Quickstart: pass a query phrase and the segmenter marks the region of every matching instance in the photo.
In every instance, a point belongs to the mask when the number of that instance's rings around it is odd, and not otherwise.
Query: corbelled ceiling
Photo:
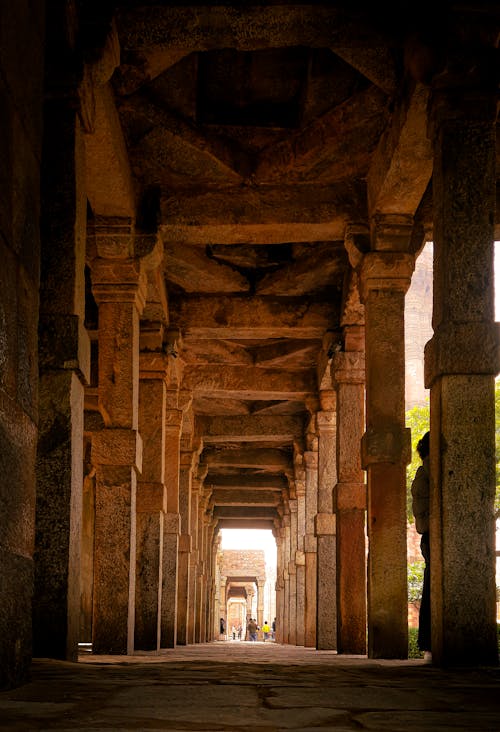
[[[363,311],[353,294],[350,265],[344,242],[347,223],[366,224],[378,212],[412,215],[416,221],[414,251],[420,247],[430,224],[432,156],[426,133],[427,76],[440,61],[435,55],[442,29],[476,31],[486,48],[495,45],[488,25],[492,12],[478,4],[451,4],[438,18],[428,5],[401,3],[389,14],[377,5],[359,10],[356,3],[313,3],[217,4],[158,3],[145,6],[126,1],[117,5],[116,22],[121,59],[110,81],[133,179],[141,200],[145,226],[158,230],[164,245],[164,278],[168,294],[169,328],[179,330],[179,357],[184,363],[182,388],[192,390],[196,429],[203,442],[202,462],[209,466],[205,484],[213,491],[210,505],[223,526],[272,526],[292,474],[294,454],[308,447],[306,433],[312,411],[317,407],[318,389],[330,387],[325,365],[345,323],[362,323]]]

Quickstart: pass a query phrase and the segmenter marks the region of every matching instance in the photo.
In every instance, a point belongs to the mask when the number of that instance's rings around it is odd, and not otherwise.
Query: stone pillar
[[[137,483],[137,519],[136,526],[137,538],[136,561],[135,626],[135,648],[143,650],[160,650],[160,641],[161,592],[159,592],[162,574],[164,516],[167,510],[166,491],[164,482],[165,468],[165,428],[167,359],[164,354],[155,352],[141,352],[140,357],[139,423],[139,428],[143,444],[143,468]]]
[[[314,529],[315,518],[318,511],[318,450],[309,450],[304,453],[306,472],[306,532],[304,538],[305,562],[305,629],[304,646],[309,647],[316,647],[317,591],[317,540]]]
[[[372,243],[374,250],[363,257],[360,275],[362,300],[365,306],[366,398],[366,430],[362,442],[362,464],[367,473],[368,499],[368,655],[372,658],[406,658],[408,651],[407,570],[406,535],[406,466],[410,458],[410,435],[405,423],[404,296],[409,286],[414,264],[414,257],[406,253],[411,233],[411,222],[407,216],[380,216],[373,220]]]
[[[177,590],[178,552],[180,528],[179,497],[180,451],[180,439],[182,427],[182,410],[177,408],[177,390],[170,390],[167,399],[167,405],[165,427],[165,483],[167,494],[167,513],[165,517],[163,547],[163,558],[161,630],[161,647],[175,647],[177,639]]]
[[[261,578],[258,578],[257,583],[257,624],[261,628],[265,619],[263,616],[264,606],[264,595],[265,579]]]
[[[288,568],[289,582],[289,638],[288,642],[295,646],[297,642],[297,594],[296,571],[297,533],[297,499],[289,499],[288,504],[290,515],[290,556]]]
[[[434,198],[434,283],[433,336],[425,350],[425,382],[431,393],[430,457],[431,497],[430,515],[432,646],[433,661],[447,666],[498,664],[495,615],[495,533],[494,510],[495,480],[495,426],[494,377],[498,372],[498,324],[494,324],[494,280],[493,255],[495,196],[495,140],[496,96],[492,89],[475,87],[482,72],[497,85],[490,66],[483,67],[473,59],[463,59],[471,70],[470,78],[441,79],[433,94],[431,132],[434,150],[433,194]]]
[[[177,644],[182,645],[188,644],[188,619],[189,597],[191,585],[190,580],[190,557],[192,549],[191,527],[191,484],[195,456],[192,451],[181,452],[180,465],[179,498],[179,503],[181,523],[178,552],[177,611]]]
[[[197,641],[196,626],[197,628],[198,608],[200,599],[199,594],[198,569],[199,560],[198,539],[199,509],[199,505],[201,486],[208,469],[207,465],[200,465],[192,477],[191,486],[191,512],[190,529],[192,546],[192,550],[190,556],[190,584],[188,618],[188,643],[192,644]]]
[[[96,467],[96,500],[94,586],[93,648],[94,653],[129,654],[133,652],[135,612],[136,516],[136,489],[137,473],[142,470],[142,443],[138,430],[139,340],[139,317],[144,305],[146,287],[145,276],[137,259],[99,258],[92,262],[92,283],[94,296],[99,306],[99,378],[98,393],[99,405],[106,427],[92,436],[92,462]],[[114,231],[127,230],[128,224],[113,221],[108,223],[101,222],[105,232],[112,240]]]
[[[284,529],[280,520],[275,529],[275,533],[277,544],[277,570],[276,593],[276,640],[280,643],[284,643],[283,637],[284,609],[284,595],[285,589],[283,573],[284,569]]]
[[[332,376],[337,388],[337,463],[338,481],[334,490],[334,506],[336,514],[337,594],[338,652],[348,654],[366,654],[366,544],[365,533],[366,511],[366,489],[363,472],[361,467],[360,448],[364,427],[364,352],[348,351],[335,354],[332,366]]]
[[[296,573],[296,644],[299,646],[305,646],[305,574],[306,568],[304,547],[305,543],[306,523],[306,492],[305,469],[300,465],[296,463],[295,468],[295,490],[297,498],[297,548],[295,557]]]
[[[333,511],[333,492],[337,479],[336,452],[336,428],[335,393],[330,391],[321,391],[320,396],[321,411],[317,412],[316,419],[318,435],[318,512],[315,517],[315,534],[317,538],[317,649],[322,650],[337,650],[337,616],[336,579],[336,538],[335,517]]]
[[[284,565],[283,570],[284,592],[283,630],[283,643],[289,644],[290,626],[290,591],[289,572],[290,550],[290,515],[286,507],[283,517],[284,547]]]
[[[86,223],[85,168],[83,133],[73,105],[64,100],[53,99],[45,105],[42,179],[43,180],[39,333],[38,444],[36,466],[36,498],[33,613],[33,655],[77,661],[80,618],[80,552],[83,473],[83,389],[90,370],[90,346],[84,326],[84,278]],[[30,283],[24,283],[19,298],[19,311],[16,335],[10,346],[19,342],[32,359],[36,353],[36,342],[29,338],[25,320],[29,305],[34,307],[30,316],[35,323],[35,300],[26,294]],[[25,371],[26,389],[22,386],[24,400],[27,406],[36,392],[36,379],[21,353],[20,358]],[[10,347],[4,340],[1,351],[6,354]],[[22,373],[17,363],[13,373]],[[10,495],[6,506],[12,502]],[[37,267],[30,261],[29,267]]]

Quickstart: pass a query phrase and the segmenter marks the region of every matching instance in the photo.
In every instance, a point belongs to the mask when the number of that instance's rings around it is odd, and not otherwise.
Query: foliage
[[[406,475],[407,495],[407,515],[409,523],[413,523],[414,519],[412,509],[411,485],[418,467],[421,465],[421,460],[416,450],[416,445],[423,435],[429,430],[430,420],[430,410],[428,402],[425,406],[416,406],[406,412],[406,426],[411,429],[412,457],[412,461],[407,467]]]
[[[419,560],[408,565],[408,603],[415,603],[420,601],[422,596],[423,583],[423,579],[425,564],[424,560]]]
[[[408,632],[408,658],[423,658],[423,652],[419,649],[418,644],[418,628],[409,627]]]

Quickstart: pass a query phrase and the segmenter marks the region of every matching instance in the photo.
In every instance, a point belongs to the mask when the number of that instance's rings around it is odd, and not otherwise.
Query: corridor
[[[499,668],[454,669],[449,671],[426,665],[421,661],[377,661],[357,656],[337,657],[334,652],[272,644],[213,642],[164,650],[157,654],[126,656],[81,656],[79,663],[34,659],[31,682],[20,688],[0,694],[0,729],[11,732],[53,730],[161,730],[218,732],[299,730],[303,732],[311,730],[374,730],[414,732],[451,730],[473,732],[492,732],[500,728]]]

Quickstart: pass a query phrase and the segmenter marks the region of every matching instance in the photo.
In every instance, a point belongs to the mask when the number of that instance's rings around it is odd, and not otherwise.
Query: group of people
[[[276,623],[276,619],[275,617],[270,627],[266,619],[261,627],[257,625],[256,619],[250,618],[247,622],[246,630],[247,630],[249,641],[257,641],[258,637],[258,631],[262,630],[264,642],[270,638],[275,639]],[[241,640],[243,630],[241,624],[237,626],[232,625],[231,634],[232,640]],[[220,620],[220,634],[225,636],[226,630],[226,623],[225,619],[221,617]]]

